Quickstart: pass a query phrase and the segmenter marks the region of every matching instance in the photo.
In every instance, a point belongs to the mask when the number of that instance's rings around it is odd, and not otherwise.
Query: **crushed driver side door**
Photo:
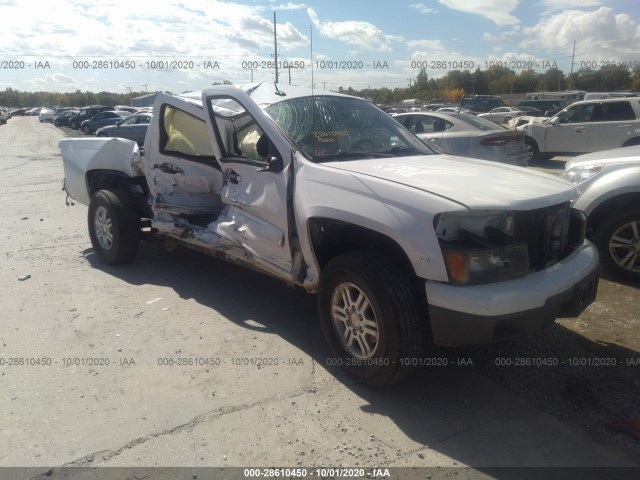
[[[277,128],[245,92],[238,89],[231,95],[227,89],[210,88],[203,91],[203,106],[206,112],[211,142],[223,174],[223,183],[220,192],[222,201],[226,206],[217,223],[216,233],[244,250],[248,258],[280,277],[290,279],[294,277],[290,236],[292,202],[289,188],[291,161],[291,148]]]

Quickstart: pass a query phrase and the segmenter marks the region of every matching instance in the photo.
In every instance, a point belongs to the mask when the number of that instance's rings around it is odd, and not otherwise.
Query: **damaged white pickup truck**
[[[594,300],[597,288],[598,251],[584,238],[585,216],[569,206],[576,193],[572,185],[558,178],[492,162],[436,154],[389,116],[368,101],[347,96],[273,84],[254,84],[240,87],[222,86],[183,96],[158,95],[142,156],[135,142],[119,139],[66,139],[59,142],[64,161],[65,187],[70,198],[89,206],[88,227],[95,253],[109,265],[133,260],[141,237],[185,245],[261,271],[317,294],[319,315],[326,339],[350,374],[367,385],[382,386],[402,379],[412,372],[429,342],[452,346],[488,342],[540,329],[560,316],[577,315]]]

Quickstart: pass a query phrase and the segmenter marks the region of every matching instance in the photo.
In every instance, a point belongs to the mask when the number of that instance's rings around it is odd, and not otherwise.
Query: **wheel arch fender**
[[[378,231],[356,224],[328,218],[315,217],[309,219],[308,228],[315,257],[321,271],[332,258],[349,251],[369,249],[387,253],[398,262],[403,270],[415,277],[416,272],[404,248],[394,239]]]
[[[89,138],[85,139],[62,139],[58,143],[63,159],[65,188],[71,198],[82,204],[88,205],[92,194],[89,181],[89,173],[93,171],[108,171],[125,177],[144,177],[144,173],[141,167],[139,150],[136,141],[115,138]]]
[[[419,282],[425,278],[448,280],[446,270],[439,245],[434,233],[433,243],[428,247],[428,234],[411,236],[401,234],[400,230],[395,230],[389,225],[373,222],[371,218],[354,218],[353,213],[349,219],[337,215],[315,216],[308,219],[306,231],[312,251],[315,266],[320,273],[332,258],[348,251],[366,249],[382,252],[393,258],[407,275]]]
[[[606,196],[600,197],[597,205],[587,214],[587,229],[591,237],[602,221],[612,214],[628,209],[630,205],[640,205],[640,187],[636,186],[635,190],[621,191],[614,192],[611,196]]]

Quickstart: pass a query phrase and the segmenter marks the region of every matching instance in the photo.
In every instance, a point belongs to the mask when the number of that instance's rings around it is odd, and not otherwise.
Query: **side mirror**
[[[284,167],[283,161],[281,157],[272,155],[267,158],[267,166],[258,170],[260,172],[281,172]]]

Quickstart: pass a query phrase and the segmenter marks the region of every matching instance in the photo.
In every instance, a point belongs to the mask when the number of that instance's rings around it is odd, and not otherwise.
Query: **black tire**
[[[318,308],[323,333],[335,357],[349,375],[360,382],[373,387],[381,387],[395,383],[409,376],[415,369],[410,359],[419,356],[423,340],[420,331],[420,318],[416,295],[409,278],[387,257],[375,251],[362,250],[343,254],[331,260],[323,270],[318,295]],[[347,315],[339,310],[353,312]],[[362,348],[363,344],[369,346],[369,350]],[[352,303],[353,310],[349,309],[348,303]]]
[[[99,137],[106,137],[107,135],[105,133],[101,132],[99,134],[98,132],[96,136]]]
[[[640,138],[634,138],[629,140],[623,144],[623,147],[633,146],[637,146],[640,145]]]
[[[82,130],[83,130],[84,134],[89,135],[93,132],[92,131],[91,128],[87,125],[85,125]]]
[[[140,239],[140,219],[136,213],[132,200],[127,193],[121,190],[98,190],[92,197],[89,205],[88,218],[88,225],[91,242],[95,252],[104,264],[120,264],[129,262],[134,258],[137,252]]]
[[[512,117],[510,116],[505,116],[503,124],[504,123],[508,123],[511,119],[512,121]]]
[[[78,129],[78,127],[77,123],[73,122],[70,122],[69,126],[74,130]]]
[[[595,242],[600,255],[600,263],[606,272],[616,277],[629,280],[640,281],[640,209],[606,217],[596,230]]]

